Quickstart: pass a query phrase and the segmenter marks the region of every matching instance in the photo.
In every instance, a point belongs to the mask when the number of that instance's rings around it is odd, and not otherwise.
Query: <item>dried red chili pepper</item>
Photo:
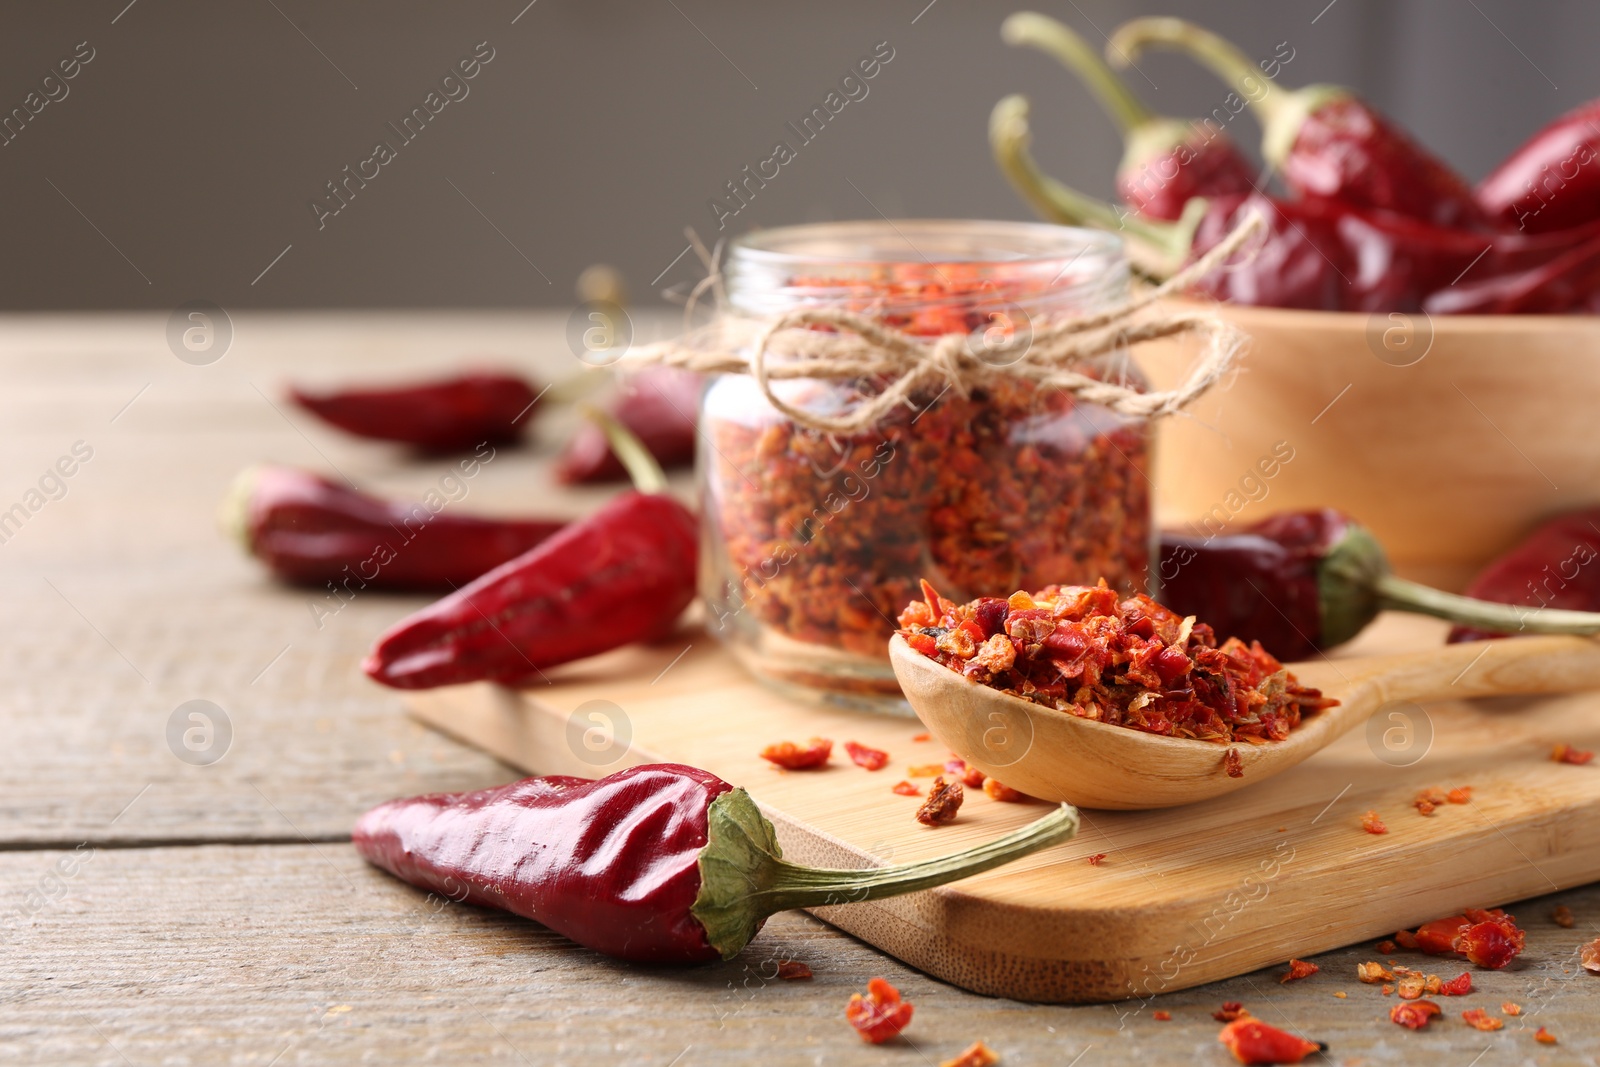
[[[1325,1049],[1326,1045],[1305,1040],[1263,1023],[1253,1017],[1246,1015],[1225,1025],[1219,1035],[1218,1041],[1227,1045],[1239,1063],[1249,1065],[1298,1064],[1307,1056]]]
[[[1289,970],[1280,977],[1280,983],[1286,983],[1306,978],[1319,972],[1319,965],[1297,959],[1291,959],[1288,963]]]
[[[865,1042],[880,1044],[898,1035],[910,1021],[913,1013],[913,1006],[902,999],[897,989],[881,977],[870,978],[866,995],[853,993],[846,1009],[846,1018]]]
[[[1261,79],[1257,65],[1231,42],[1201,27],[1174,17],[1132,19],[1117,29],[1108,42],[1107,53],[1114,63],[1127,64],[1151,44],[1180,50],[1214,72],[1237,91],[1260,118],[1263,129],[1262,154],[1291,190],[1302,196],[1335,199],[1351,206],[1389,211],[1444,227],[1490,229],[1494,226],[1466,181],[1451,167],[1347,89],[1330,85],[1313,85],[1294,90],[1276,89]]]
[[[824,766],[830,758],[833,742],[827,739],[813,737],[805,747],[786,741],[767,746],[760,753],[760,757],[788,770],[807,770]]]
[[[1591,101],[1567,112],[1548,123],[1496,167],[1476,188],[1475,198],[1490,218],[1504,228],[1539,233],[1573,228],[1600,218],[1600,169],[1590,165],[1600,153],[1600,100]]]
[[[1485,567],[1464,589],[1465,595],[1481,600],[1514,605],[1531,618],[1549,609],[1600,611],[1600,566],[1588,566],[1600,556],[1600,509],[1589,509],[1560,516],[1538,525],[1527,537]],[[1452,629],[1447,640],[1454,642],[1485,639],[1504,635],[1494,631],[1460,625]]]
[[[953,781],[948,782],[941,776],[936,778],[930,787],[928,795],[915,815],[917,821],[931,827],[946,825],[955,820],[964,798],[964,792],[961,783]]]
[[[431,451],[449,452],[470,450],[481,444],[510,443],[519,437],[540,394],[522,377],[507,373],[482,372],[465,374],[411,385],[344,389],[321,392],[291,386],[289,396],[295,403],[341,429],[358,436],[413,445]]]
[[[562,776],[533,778],[470,793],[434,794],[390,801],[362,815],[351,838],[366,860],[417,886],[475,905],[500,908],[530,918],[598,952],[639,962],[686,963],[732,957],[757,933],[768,916],[785,909],[876,898],[924,889],[984,871],[1072,836],[1078,817],[1067,805],[1018,831],[961,853],[912,864],[866,870],[819,870],[783,861],[772,827],[746,793],[704,770],[676,764],[655,764],[631,768],[598,780]]]
[[[888,764],[890,756],[887,752],[862,745],[854,741],[846,741],[845,746],[846,751],[853,763],[870,771],[880,770]]]
[[[1467,1024],[1478,1030],[1488,1032],[1497,1031],[1503,1028],[1504,1024],[1503,1020],[1490,1017],[1484,1008],[1475,1008],[1462,1012],[1462,1018]]]
[[[705,381],[698,374],[669,367],[649,367],[630,375],[605,410],[641,441],[644,446],[666,470],[693,463],[696,449],[699,399]],[[628,472],[615,454],[602,428],[587,420],[576,429],[556,461],[555,470],[559,482],[573,484],[625,480]]]
[[[992,1067],[999,1062],[999,1056],[985,1045],[982,1041],[976,1041],[953,1058],[941,1062],[939,1067]]]
[[[244,470],[235,481],[221,513],[224,527],[280,580],[302,584],[338,583],[351,593],[363,589],[443,590],[457,588],[545,541],[566,524],[560,521],[492,518],[457,514],[427,502],[409,505],[388,501],[338,484],[319,475],[293,468],[265,465]]]
[[[1002,22],[1001,36],[1008,44],[1034,47],[1056,58],[1083,81],[1116,124],[1126,146],[1115,177],[1118,196],[1146,218],[1177,220],[1192,197],[1252,192],[1255,169],[1225,134],[1213,126],[1155,115],[1134,95],[1086,41],[1060,22],[1035,12],[1017,12]]]
[[[1552,314],[1600,311],[1600,237],[1591,235],[1572,247],[1552,253],[1546,261],[1479,276],[1435,291],[1422,301],[1422,310],[1431,315],[1478,314]],[[1549,236],[1561,238],[1567,235],[1566,231]],[[1573,233],[1589,233],[1591,226]]]
[[[1442,1010],[1436,1003],[1426,1000],[1409,1000],[1394,1005],[1390,1011],[1390,1020],[1399,1025],[1415,1030],[1424,1029],[1433,1018],[1442,1015]]]
[[[1509,632],[1600,633],[1600,613],[1549,610],[1534,612],[1432,589],[1392,574],[1382,548],[1368,530],[1334,509],[1278,513],[1226,536],[1164,530],[1161,539],[1161,572],[1164,602],[1177,613],[1205,618],[1218,633],[1265,645],[1288,660],[1303,659],[1353,638],[1382,610],[1409,611]]]
[[[636,474],[636,488],[614,499],[592,515],[569,525],[550,539],[397,624],[380,637],[361,666],[368,675],[387,686],[414,689],[486,680],[508,685],[525,684],[539,677],[543,668],[667,634],[694,597],[699,540],[697,518],[664,492],[666,480],[657,463],[612,420],[605,420],[617,447]]]

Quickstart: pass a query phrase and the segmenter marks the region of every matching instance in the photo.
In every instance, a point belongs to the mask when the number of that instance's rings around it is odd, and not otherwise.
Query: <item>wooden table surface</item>
[[[1600,978],[1577,967],[1576,946],[1600,933],[1600,886],[1514,904],[1529,934],[1527,953],[1507,972],[1474,972],[1479,994],[1445,1002],[1451,1016],[1418,1034],[1387,1022],[1391,999],[1355,981],[1355,964],[1378,957],[1369,944],[1317,957],[1321,974],[1284,986],[1273,969],[1141,1003],[1053,1008],[973,996],[928,978],[802,914],[782,915],[735,961],[683,971],[639,969],[604,960],[531,923],[457,905],[444,907],[360,862],[347,843],[349,825],[364,808],[396,794],[487,786],[514,776],[505,766],[408,720],[396,695],[364,680],[355,664],[376,633],[422,600],[366,594],[319,621],[315,594],[275,587],[217,531],[215,506],[238,468],[261,459],[334,470],[384,493],[421,495],[448,470],[317,426],[279,401],[282,382],[421,372],[464,356],[494,356],[549,378],[580,369],[564,343],[565,315],[237,315],[230,350],[210,366],[184,364],[167,348],[167,316],[15,317],[0,320],[0,515],[20,502],[23,518],[0,545],[5,690],[0,693],[0,1060],[60,1064],[422,1062],[534,1064],[937,1064],[980,1037],[1008,1064],[1229,1063],[1210,1012],[1235,999],[1266,1020],[1330,1044],[1324,1064],[1595,1064],[1600,1053]],[[499,451],[452,507],[578,513],[605,495],[552,489],[543,448]],[[905,1043],[865,1047],[843,1023],[843,1003],[874,974],[892,980],[918,1007]],[[198,698],[223,708],[233,733],[223,756],[206,766],[180,761],[167,738],[175,708]],[[1525,1009],[1498,1034],[1473,1031],[1455,1013],[1511,1000]],[[77,445],[93,455],[60,484],[42,476]],[[778,957],[807,961],[812,982],[773,982]],[[1572,908],[1579,927],[1563,931],[1548,918],[1557,903]],[[539,426],[546,446],[562,429],[555,417]],[[1533,1042],[1541,1024],[1562,1044]]]

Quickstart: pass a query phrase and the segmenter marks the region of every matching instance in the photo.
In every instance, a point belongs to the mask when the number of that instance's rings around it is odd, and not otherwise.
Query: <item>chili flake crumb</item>
[[[873,1044],[879,1044],[899,1034],[910,1021],[913,1013],[913,1005],[902,1000],[898,990],[880,976],[869,980],[867,995],[852,994],[846,1009],[846,1018],[858,1032],[863,1040]]]
[[[1425,1000],[1413,1000],[1399,1003],[1393,1006],[1390,1011],[1390,1018],[1392,1022],[1410,1029],[1419,1030],[1426,1028],[1431,1019],[1442,1014],[1442,1009],[1433,1002]]]
[[[953,756],[944,765],[944,772],[961,781],[963,785],[969,788],[981,788],[986,777],[982,772],[968,765],[965,760]]]
[[[1000,802],[1018,803],[1025,802],[1030,799],[1027,795],[1000,782],[996,779],[991,777],[986,779],[983,783],[983,792],[991,798]]]
[[[1426,988],[1426,976],[1414,972],[1405,974],[1399,977],[1395,986],[1395,991],[1402,1000],[1415,1000],[1423,995]]]
[[[1393,954],[1396,950],[1396,943],[1391,940],[1384,940],[1377,943],[1375,947],[1376,951],[1386,956]]]
[[[980,1041],[976,1041],[956,1057],[941,1062],[940,1067],[991,1067],[999,1062],[1000,1056]]]
[[[1307,1056],[1325,1049],[1325,1045],[1303,1039],[1270,1026],[1246,1015],[1225,1025],[1217,1038],[1228,1047],[1239,1063],[1248,1065],[1299,1064]]]
[[[1587,764],[1592,760],[1594,755],[1592,751],[1579,750],[1564,742],[1558,742],[1553,746],[1551,758],[1554,762],[1578,765]]]
[[[1517,927],[1513,918],[1500,910],[1488,911],[1471,909],[1464,915],[1473,925],[1462,931],[1456,944],[1456,950],[1478,966],[1490,969],[1502,969],[1524,949],[1526,934]]]
[[[936,778],[931,786],[927,797],[916,814],[916,820],[930,827],[945,825],[954,821],[964,798],[963,789],[959,782],[948,782],[941,776]]]
[[[780,767],[790,770],[802,770],[820,768],[828,762],[832,749],[832,740],[812,737],[804,749],[790,741],[785,741],[768,746],[761,751],[760,756]]]
[[[1227,776],[1234,778],[1243,778],[1243,772],[1242,759],[1237,749],[1231,747],[1224,753],[1223,763]]]
[[[781,980],[808,980],[814,977],[811,968],[803,962],[791,960],[778,960],[777,978]]]
[[[1319,972],[1319,965],[1297,959],[1291,959],[1288,963],[1288,971],[1281,976],[1280,983],[1286,983],[1306,978]]]
[[[1490,1017],[1483,1008],[1475,1008],[1463,1012],[1462,1017],[1468,1024],[1478,1030],[1487,1032],[1501,1030],[1504,1025],[1504,1020]]]
[[[1381,991],[1382,995],[1387,996],[1393,995],[1395,991],[1394,985],[1385,983],[1381,987]]]
[[[1472,993],[1474,989],[1470,972],[1464,972],[1455,979],[1442,983],[1439,993],[1448,996],[1463,996]]]
[[[1501,1009],[1503,1014],[1507,1016],[1514,1017],[1519,1016],[1522,1011],[1521,1006],[1513,1002],[1502,1002]]]
[[[1103,581],[1097,586],[1048,586],[1036,593],[1015,593],[1006,600],[988,596],[957,607],[924,583],[924,596],[901,612],[899,634],[907,640],[938,635],[930,658],[968,678],[1051,709],[1105,723],[1162,735],[1222,742],[1283,740],[1305,715],[1334,705],[1317,690],[1301,686],[1282,664],[1259,645],[1231,638],[1219,645],[1210,626],[1179,615],[1143,595],[1124,596]]]
[[[1594,973],[1600,974],[1600,938],[1597,939],[1583,946],[1580,952],[1580,963],[1585,970]]]
[[[882,769],[889,761],[889,756],[887,752],[862,745],[854,741],[846,741],[845,746],[846,752],[854,763],[870,771],[876,771]]]
[[[1366,984],[1376,984],[1395,978],[1394,974],[1377,962],[1366,962],[1357,964],[1357,974],[1360,981]]]
[[[1470,802],[1473,787],[1469,786],[1464,786],[1451,789],[1447,794],[1447,800],[1452,804],[1465,804]]]
[[[1572,928],[1576,923],[1571,909],[1565,905],[1558,905],[1552,912],[1552,921],[1558,926],[1564,928]]]
[[[1416,938],[1410,931],[1404,930],[1395,932],[1394,941],[1399,948],[1410,950],[1414,950],[1418,948],[1418,943]]]
[[[919,787],[908,781],[903,780],[892,787],[891,791],[897,794],[905,796],[917,796],[921,795],[921,791]]]
[[[1170,1021],[1172,1017],[1170,1012],[1163,1010],[1158,1010],[1152,1013],[1153,1021]]]
[[[1347,999],[1348,994],[1342,991],[1337,991],[1332,995],[1339,999]]]
[[[1552,1034],[1544,1027],[1540,1026],[1536,1031],[1534,1035],[1534,1040],[1543,1044],[1558,1044],[1556,1037]]]
[[[1243,1007],[1241,1002],[1223,1002],[1220,1009],[1212,1014],[1213,1019],[1223,1022],[1232,1022],[1249,1014]]]
[[[1369,810],[1361,816],[1362,828],[1368,833],[1377,835],[1386,834],[1389,829],[1375,810]]]
[[[1095,853],[1087,858],[1087,862],[1092,866],[1098,867],[1102,866],[1108,854],[1104,853]]]
[[[936,777],[944,773],[944,766],[940,764],[920,764],[910,766],[907,771],[908,777]]]
[[[932,741],[932,733],[924,732],[912,736],[911,740],[918,743]]]
[[[1428,787],[1418,793],[1413,802],[1414,805],[1423,816],[1432,815],[1438,807],[1447,803],[1448,794],[1443,790],[1436,787]]]

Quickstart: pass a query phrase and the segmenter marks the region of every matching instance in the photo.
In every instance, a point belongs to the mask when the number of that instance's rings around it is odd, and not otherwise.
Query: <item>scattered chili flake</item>
[[[1585,970],[1594,973],[1600,974],[1600,938],[1582,946],[1580,952],[1580,963]]]
[[[1500,916],[1477,922],[1463,931],[1458,939],[1457,950],[1475,964],[1488,969],[1503,969],[1524,948],[1526,934],[1518,928],[1510,916]]]
[[[944,771],[961,781],[963,785],[969,788],[982,788],[986,777],[980,770],[968,765],[965,760],[953,756],[944,765]]]
[[[1592,751],[1579,750],[1564,742],[1558,742],[1553,746],[1551,758],[1554,762],[1579,765],[1586,764],[1592,760],[1594,755]]]
[[[1451,996],[1460,996],[1467,995],[1473,992],[1473,985],[1471,976],[1469,972],[1464,972],[1455,979],[1442,983],[1439,991],[1442,995]]]
[[[926,798],[916,814],[916,820],[930,827],[945,825],[954,821],[964,798],[962,785],[958,782],[948,782],[941,776],[935,779]]]
[[[1375,810],[1369,810],[1361,816],[1361,824],[1363,829],[1370,834],[1380,835],[1388,833],[1388,828],[1379,815]]]
[[[955,1057],[941,1062],[940,1067],[991,1067],[999,1062],[999,1056],[981,1041],[977,1041]]]
[[[1382,940],[1376,944],[1375,950],[1386,956],[1394,953],[1397,947],[1395,942],[1391,940]]]
[[[1420,813],[1424,815],[1432,815],[1438,806],[1448,803],[1448,794],[1443,790],[1436,787],[1428,787],[1418,793],[1413,803]]]
[[[1366,984],[1376,984],[1395,978],[1394,974],[1377,962],[1365,962],[1357,964],[1357,974],[1360,981]]]
[[[984,781],[982,786],[984,794],[997,801],[1015,803],[1027,802],[1031,798],[1020,791],[1005,785],[992,777]]]
[[[1347,993],[1340,991],[1334,991],[1333,996],[1339,999],[1347,999]]]
[[[1223,763],[1226,774],[1233,778],[1242,778],[1244,774],[1241,758],[1237,749],[1231,747],[1224,753]]]
[[[903,780],[892,787],[891,791],[897,794],[905,796],[917,796],[921,795],[921,791],[919,787],[908,781]]]
[[[1087,862],[1092,866],[1098,867],[1102,866],[1108,854],[1104,853],[1096,853],[1087,857]]]
[[[1382,995],[1387,996],[1393,995],[1395,991],[1394,985],[1385,983],[1381,987],[1381,991]]]
[[[1221,1022],[1232,1022],[1249,1014],[1243,1007],[1241,1002],[1228,1001],[1223,1003],[1220,1009],[1212,1014],[1213,1018]]]
[[[777,978],[781,980],[808,980],[814,977],[811,968],[803,962],[791,960],[778,960]]]
[[[858,1032],[863,1040],[878,1045],[899,1034],[910,1021],[913,1013],[913,1006],[902,999],[897,989],[880,976],[869,979],[867,995],[852,994],[846,1009],[846,1018]]]
[[[910,766],[907,771],[908,777],[936,777],[944,774],[944,766],[940,764],[920,764]]]
[[[847,741],[844,747],[852,762],[870,771],[876,771],[882,769],[889,761],[889,756],[887,752],[861,745],[854,741]]]
[[[1325,1049],[1324,1045],[1308,1041],[1270,1026],[1252,1017],[1244,1016],[1225,1025],[1217,1038],[1228,1047],[1240,1064],[1249,1065],[1298,1064],[1307,1056]]]
[[[1558,926],[1564,928],[1572,928],[1575,924],[1574,916],[1570,908],[1565,905],[1559,905],[1554,908],[1552,915],[1552,921]]]
[[[1502,1003],[1501,1008],[1502,1013],[1507,1016],[1514,1017],[1519,1016],[1522,1011],[1521,1006],[1516,1003],[1507,1001]]]
[[[924,732],[913,735],[911,740],[918,743],[932,741],[932,733]]]
[[[1162,1022],[1166,1021],[1170,1021],[1172,1017],[1170,1012],[1163,1010],[1158,1010],[1152,1013],[1153,1020]]]
[[[1427,984],[1425,975],[1413,972],[1399,976],[1395,984],[1395,991],[1402,1000],[1415,1000],[1423,995]]]
[[[1451,789],[1447,794],[1447,799],[1450,804],[1465,804],[1470,802],[1473,787],[1469,786],[1464,786]]]
[[[1394,941],[1399,948],[1410,950],[1414,950],[1418,948],[1418,943],[1414,934],[1406,930],[1400,930],[1394,936]]]
[[[1219,646],[1210,626],[1179,615],[1142,595],[1124,597],[1103,581],[1097,586],[1049,586],[1035,593],[1016,593],[1005,602],[989,596],[943,612],[935,628],[917,622],[929,613],[924,601],[912,603],[901,616],[901,636],[942,630],[934,660],[972,680],[1050,708],[1100,722],[1162,735],[1222,742],[1283,740],[1304,715],[1337,703],[1304,686],[1261,646],[1231,638]],[[951,638],[970,627],[985,635],[984,649],[997,637],[1011,643],[1014,662],[1002,667],[991,657],[979,656],[976,641]]]
[[[1534,1035],[1534,1040],[1543,1044],[1558,1044],[1556,1037],[1552,1034],[1544,1027],[1540,1026],[1536,1031]]]
[[[1462,1017],[1469,1025],[1481,1031],[1496,1031],[1502,1029],[1504,1025],[1504,1020],[1490,1017],[1483,1008],[1475,1008],[1463,1012]]]
[[[1291,959],[1288,963],[1288,971],[1281,976],[1280,983],[1285,983],[1306,978],[1319,972],[1320,968],[1315,964],[1297,959]]]
[[[763,749],[760,754],[762,758],[788,770],[802,770],[819,768],[828,762],[832,749],[832,740],[812,737],[805,748],[788,741],[770,745]]]
[[[1431,1019],[1442,1014],[1442,1010],[1436,1003],[1426,1000],[1410,1000],[1395,1004],[1390,1011],[1390,1018],[1392,1022],[1413,1030],[1420,1030],[1426,1028]]]

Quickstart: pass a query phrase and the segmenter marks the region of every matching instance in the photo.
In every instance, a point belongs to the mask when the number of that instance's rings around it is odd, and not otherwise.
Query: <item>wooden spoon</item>
[[[1035,797],[1092,808],[1138,810],[1173,806],[1208,799],[1255,783],[1300,763],[1385,706],[1397,701],[1424,702],[1487,695],[1554,693],[1600,687],[1600,641],[1576,636],[1535,636],[1442,646],[1436,649],[1387,656],[1288,664],[1299,681],[1341,701],[1338,706],[1309,715],[1283,742],[1225,743],[1166,737],[1056,711],[972,681],[918,653],[897,636],[890,643],[891,663],[905,696],[924,724],[952,751],[987,775]],[[1242,777],[1229,777],[1223,759],[1230,748],[1238,752]]]

